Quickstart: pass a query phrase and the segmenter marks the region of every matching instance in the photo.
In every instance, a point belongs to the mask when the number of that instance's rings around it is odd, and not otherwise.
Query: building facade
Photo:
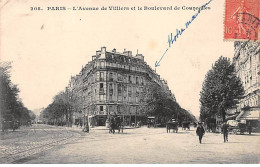
[[[259,91],[260,83],[260,42],[235,42],[234,44],[235,50],[235,54],[233,60],[233,62],[235,65],[237,76],[241,79],[245,92],[244,96],[243,97],[240,101],[237,107],[237,111],[241,113],[235,118],[238,120],[244,120],[248,122],[252,122],[252,121],[256,122],[259,121],[259,117],[260,97],[260,89]]]
[[[67,88],[72,92],[71,98],[75,105],[73,114],[74,122],[88,120],[93,125],[104,126],[108,117],[109,116],[115,114],[123,116],[125,122],[128,124],[135,122],[145,116],[145,112],[143,108],[149,109],[145,103],[144,98],[149,98],[150,91],[148,85],[153,82],[162,87],[173,100],[176,99],[169,89],[166,81],[161,79],[159,75],[144,61],[144,56],[141,54],[137,54],[133,56],[131,51],[125,51],[122,53],[118,53],[115,48],[111,51],[107,51],[106,47],[102,47],[101,50],[96,51],[96,55],[92,56],[92,61],[88,62],[82,69],[78,75],[72,77]]]

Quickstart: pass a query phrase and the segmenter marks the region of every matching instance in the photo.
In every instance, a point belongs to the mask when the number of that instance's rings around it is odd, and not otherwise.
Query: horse
[[[122,122],[120,117],[113,117],[110,119],[109,128],[109,133],[113,133],[114,134],[115,133],[115,129],[119,130],[118,131],[119,134],[121,129],[123,134],[123,122]]]
[[[19,128],[19,122],[18,121],[14,121],[12,122],[11,123],[11,129],[14,131]]]
[[[182,130],[186,130],[186,128],[190,130],[190,122],[183,122],[182,125]]]
[[[153,127],[155,127],[155,120],[153,119],[148,119],[147,122],[147,126],[148,128]]]
[[[8,132],[8,130],[10,126],[9,127],[9,122],[7,121],[3,121],[2,124],[2,132]]]
[[[206,124],[206,129],[209,133],[211,131],[214,133],[216,130],[216,119],[214,118],[206,118],[205,122]]]
[[[166,123],[166,127],[167,133],[169,132],[170,134],[170,130],[173,129],[173,133],[175,130],[176,134],[178,131],[178,122],[176,121],[169,121]]]

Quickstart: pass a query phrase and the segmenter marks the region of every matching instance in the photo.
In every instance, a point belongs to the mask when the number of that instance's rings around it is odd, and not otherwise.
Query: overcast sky
[[[71,75],[78,74],[80,70],[102,46],[106,46],[109,51],[116,48],[118,52],[123,52],[124,49],[132,51],[135,55],[137,50],[145,56],[145,60],[150,66],[154,68],[155,61],[158,61],[168,47],[168,36],[171,32],[175,34],[176,30],[185,27],[185,23],[197,12],[190,10],[168,11],[92,11],[74,11],[70,10],[62,11],[47,11],[46,6],[64,6],[68,8],[75,6],[91,7],[114,6],[123,6],[127,7],[140,6],[200,6],[206,3],[208,0],[167,0],[163,1],[155,0],[144,0],[140,1],[128,0],[100,0],[96,1],[92,0],[60,0],[56,1],[46,0],[11,0],[3,7],[1,19],[1,61],[13,61],[12,82],[19,85],[20,95],[26,107],[32,110],[37,108],[46,107],[52,102],[52,98],[66,87],[69,81]],[[191,111],[195,116],[199,116],[199,95],[205,75],[212,65],[221,55],[227,57],[232,58],[234,53],[233,42],[223,42],[224,27],[223,23],[224,19],[225,0],[213,0],[208,6],[212,9],[202,11],[187,29],[183,33],[172,46],[165,55],[156,71],[163,78],[168,81],[169,88],[171,89],[180,105],[184,108]],[[39,6],[45,10],[40,11],[30,11],[30,6]]]

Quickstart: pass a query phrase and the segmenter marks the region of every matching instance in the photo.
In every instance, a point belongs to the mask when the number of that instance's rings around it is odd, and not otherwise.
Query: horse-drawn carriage
[[[3,132],[7,132],[9,130],[7,129],[12,129],[14,131],[20,127],[20,122],[18,121],[8,121],[4,120],[2,123],[2,130]]]
[[[215,133],[216,131],[217,124],[216,123],[216,119],[214,118],[206,118],[205,120],[206,128],[207,133],[208,132],[212,131],[211,132]]]
[[[151,116],[147,118],[147,126],[148,128],[152,127],[156,127],[155,118],[154,116]]]
[[[118,129],[118,133],[120,133],[120,130],[123,134],[123,126],[124,128],[123,119],[119,116],[112,116],[109,121],[109,133],[113,133],[114,134],[116,129],[117,131]]]
[[[175,131],[177,134],[178,130],[178,121],[172,120],[171,120],[166,123],[166,127],[167,133],[170,133],[170,131],[172,128],[174,133]]]
[[[182,124],[182,130],[184,130],[189,129],[190,131],[190,122],[188,121],[183,121]]]
[[[229,128],[229,131],[234,133],[235,134],[244,134],[245,132],[249,132],[247,133],[251,134],[251,130],[252,130],[251,126],[249,127],[244,123],[238,122],[240,123],[236,124],[238,125],[231,128],[233,129]]]

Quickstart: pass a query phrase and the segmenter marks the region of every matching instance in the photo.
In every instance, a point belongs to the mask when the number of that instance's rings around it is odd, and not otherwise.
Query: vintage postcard
[[[260,0],[54,0],[0,0],[0,164],[7,164],[259,164],[260,160],[260,31],[259,25],[260,11]]]

